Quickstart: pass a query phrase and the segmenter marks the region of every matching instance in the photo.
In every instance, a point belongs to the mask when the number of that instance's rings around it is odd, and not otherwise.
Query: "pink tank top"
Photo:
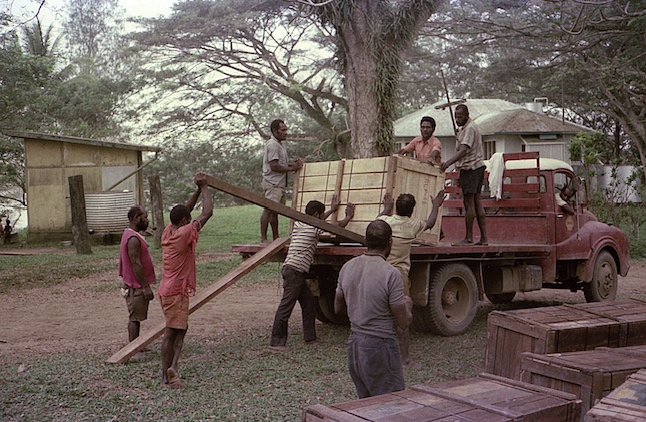
[[[122,236],[120,247],[119,275],[123,277],[123,282],[129,286],[135,288],[142,288],[134,273],[130,259],[128,254],[127,243],[131,237],[136,236],[140,241],[140,258],[143,268],[145,278],[149,284],[155,284],[156,280],[155,271],[149,251],[148,245],[144,238],[137,232],[127,227]]]

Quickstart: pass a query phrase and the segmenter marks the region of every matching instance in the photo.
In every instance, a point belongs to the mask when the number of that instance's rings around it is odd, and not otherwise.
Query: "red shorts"
[[[164,297],[160,296],[160,301],[165,318],[166,327],[175,329],[188,330],[189,300],[189,298],[181,295],[168,296]]]

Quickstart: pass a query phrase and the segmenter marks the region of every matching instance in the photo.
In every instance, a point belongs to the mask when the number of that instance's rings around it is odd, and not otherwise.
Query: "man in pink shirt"
[[[128,212],[129,224],[122,236],[120,246],[120,257],[118,273],[123,279],[122,294],[124,296],[129,314],[128,331],[130,343],[137,338],[140,332],[140,322],[147,319],[149,303],[154,297],[150,285],[156,283],[155,271],[146,241],[140,233],[145,231],[149,224],[147,211],[141,205],[134,205]]]
[[[182,388],[178,370],[178,361],[183,345],[183,341],[188,328],[189,297],[195,294],[196,280],[195,251],[198,239],[198,232],[210,218],[213,212],[213,204],[204,173],[197,173],[194,178],[197,189],[185,204],[173,207],[170,214],[170,222],[164,230],[162,238],[163,274],[158,293],[166,323],[161,353],[162,371],[162,385],[171,388]],[[191,213],[201,193],[203,203],[202,212],[195,220],[191,221]]]
[[[403,148],[397,151],[396,154],[403,155],[407,153],[410,154],[414,151],[416,155],[416,159],[422,162],[427,162],[433,164],[441,164],[441,154],[442,146],[440,141],[433,134],[436,128],[436,121],[431,117],[425,116],[421,118],[420,127],[421,136],[416,137]]]

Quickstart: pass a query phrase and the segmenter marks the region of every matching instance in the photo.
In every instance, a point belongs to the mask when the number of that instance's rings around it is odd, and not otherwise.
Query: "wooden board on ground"
[[[602,398],[600,402],[593,407],[585,416],[585,422],[633,422],[646,420],[646,369],[643,369],[628,377],[626,381],[606,397]]]
[[[289,242],[289,238],[279,238],[274,241],[221,278],[216,282],[198,293],[194,298],[191,298],[189,308],[189,314],[191,314],[220,293],[233,284],[256,267],[264,262],[270,257],[284,248]],[[107,362],[115,364],[124,363],[133,355],[162,335],[165,327],[165,322],[160,322],[148,331],[142,334],[136,339],[124,347],[108,359]]]
[[[304,212],[300,212],[274,201],[268,199],[247,190],[237,187],[217,178],[208,175],[206,179],[208,185],[214,188],[237,197],[269,209],[279,214],[295,220],[301,221],[349,240],[364,244],[364,238],[363,233],[358,234],[322,220],[306,214]]]
[[[521,364],[521,381],[574,394],[582,401],[582,412],[581,421],[587,411],[603,397],[607,395],[622,384],[628,376],[646,367],[646,346],[635,346],[624,348],[611,348],[603,347],[587,351],[542,355],[531,353],[522,353]]]
[[[409,193],[415,196],[416,202],[413,217],[426,220],[432,209],[432,199],[444,186],[444,172],[430,164],[417,161],[408,157],[398,156],[308,163],[295,175],[293,208],[303,213],[309,200],[319,200],[328,207],[335,193],[341,202],[335,218],[339,219],[345,217],[345,207],[349,201],[355,204],[355,217],[346,225],[347,230],[363,235],[367,226],[383,209],[382,201],[385,192],[391,192],[395,201],[401,193]],[[433,229],[424,232],[418,239],[418,243],[433,245],[438,244],[441,226],[441,212]]]
[[[485,360],[485,372],[513,379],[520,379],[520,362],[522,351],[543,354],[591,350],[603,346],[619,347],[625,345],[625,327],[614,319],[594,314],[581,309],[565,306],[552,306],[548,307],[491,312],[488,317],[487,340]]]
[[[317,405],[306,408],[303,414],[303,421],[376,421],[385,422],[422,420],[427,421],[475,421],[479,422],[508,421],[577,421],[580,413],[580,401],[573,395],[495,376],[484,374],[478,377],[432,385],[418,385],[406,390],[358,400],[326,406]]]

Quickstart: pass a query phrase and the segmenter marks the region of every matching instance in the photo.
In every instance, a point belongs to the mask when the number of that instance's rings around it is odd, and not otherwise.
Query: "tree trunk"
[[[355,7],[352,12],[351,24],[343,25],[337,29],[337,35],[342,43],[346,62],[345,77],[346,90],[348,98],[349,121],[349,127],[351,131],[351,150],[354,158],[365,158],[375,156],[373,145],[375,132],[375,123],[378,113],[378,105],[372,94],[372,83],[377,78],[376,66],[372,58],[366,40],[367,35],[370,30],[370,23],[368,19],[374,6],[370,6],[370,2],[360,0],[355,2]]]

